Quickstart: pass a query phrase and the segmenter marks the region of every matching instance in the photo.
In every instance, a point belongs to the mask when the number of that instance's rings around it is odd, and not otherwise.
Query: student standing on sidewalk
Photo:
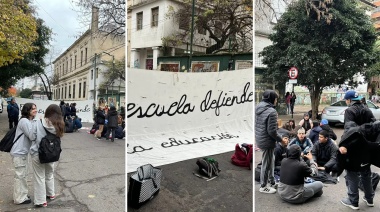
[[[15,204],[28,204],[32,202],[28,195],[27,177],[28,175],[28,154],[32,143],[36,138],[36,120],[33,120],[37,113],[37,109],[35,104],[31,103],[26,103],[23,107],[21,113],[21,118],[17,126],[16,131],[15,138],[19,138],[14,144],[10,152],[12,158],[15,171],[14,182],[14,187],[13,198]]]
[[[11,97],[11,100],[7,107],[7,110],[9,122],[9,129],[13,129],[12,128],[17,126],[18,124],[19,112],[19,108],[16,102],[14,97]]]
[[[41,164],[39,158],[38,150],[41,141],[43,137],[47,135],[45,129],[49,132],[59,137],[62,137],[64,133],[65,125],[64,121],[62,119],[62,115],[61,110],[59,106],[54,104],[50,104],[46,110],[44,118],[40,121],[39,119],[37,122],[37,136],[36,140],[32,142],[31,150],[32,164],[34,176],[33,178],[34,190],[34,204],[38,207],[47,207],[46,198],[51,200],[55,198],[54,179],[54,162]]]
[[[281,142],[282,138],[277,134],[277,111],[273,108],[277,105],[278,95],[274,90],[266,90],[263,95],[262,101],[256,106],[255,129],[255,138],[257,146],[263,151],[262,158],[262,166],[260,176],[260,180],[261,186],[259,191],[263,193],[276,193],[274,174],[274,160],[275,162],[274,154],[274,150],[276,146],[276,142]]]
[[[345,177],[348,197],[341,200],[342,204],[353,209],[358,210],[359,194],[358,188],[359,182],[359,175],[363,184],[364,194],[363,200],[368,206],[373,207],[373,199],[375,194],[372,187],[370,163],[368,159],[369,151],[369,146],[365,140],[357,140],[357,142],[344,142],[344,138],[348,133],[351,124],[355,124],[360,127],[363,124],[372,122],[375,118],[371,110],[370,110],[361,103],[361,98],[356,91],[351,90],[346,92],[344,98],[348,107],[345,111],[344,117],[345,125],[345,130],[339,146],[339,153],[347,157],[349,162],[346,165],[346,175]]]

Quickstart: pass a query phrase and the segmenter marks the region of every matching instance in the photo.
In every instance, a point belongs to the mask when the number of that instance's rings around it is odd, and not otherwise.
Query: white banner
[[[128,140],[127,147],[127,172],[134,172],[137,167],[149,163],[155,166],[163,165],[193,158],[233,151],[236,143],[253,143],[253,103],[254,99],[253,90],[253,69],[230,71],[194,73],[177,73],[135,69],[128,69],[127,118],[128,116],[127,131]]]
[[[81,101],[65,101],[65,103],[76,103],[77,116],[81,118],[83,123],[84,122],[88,122],[93,123],[93,100],[85,100]],[[31,99],[17,98],[16,96],[16,102],[19,106],[20,110],[20,116],[22,107],[25,103],[32,103],[36,104],[38,113],[37,117],[38,119],[41,115],[43,117],[45,111],[47,107],[51,104],[55,104],[59,105],[61,101],[43,100],[35,100]]]

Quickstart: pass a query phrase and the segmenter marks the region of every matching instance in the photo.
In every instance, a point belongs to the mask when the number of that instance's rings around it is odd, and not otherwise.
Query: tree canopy
[[[0,67],[8,65],[13,63],[24,58],[24,55],[34,50],[35,50],[35,46],[32,45],[38,36],[36,29],[37,25],[36,21],[31,12],[27,1],[2,0],[0,4]]]
[[[341,84],[351,79],[355,73],[360,73],[365,74],[369,67],[379,59],[379,55],[375,51],[374,45],[376,38],[375,30],[369,18],[362,10],[358,8],[355,0],[334,0],[328,12],[333,16],[331,22],[318,20],[318,15],[310,11],[305,11],[305,4],[310,0],[300,0],[289,5],[288,10],[282,15],[274,29],[274,33],[269,37],[273,44],[264,48],[261,54],[263,57],[263,63],[267,65],[266,74],[274,79],[275,83],[281,83],[285,84],[288,78],[287,73],[289,67],[294,66],[299,69],[298,83],[308,87],[311,96],[313,115],[315,117],[319,104],[320,96],[324,87],[336,84]]]
[[[204,31],[208,32],[209,36],[213,41],[213,43],[209,44],[206,49],[206,54],[216,53],[222,51],[229,51],[231,48],[234,52],[243,51],[247,52],[252,51],[253,23],[253,15],[252,0],[237,0],[233,1],[229,0],[197,0],[196,2],[194,32]],[[177,10],[171,9],[167,16],[167,17],[175,19],[179,25],[184,26],[172,35],[169,37],[171,41],[167,43],[172,46],[183,44],[190,40],[191,28],[192,6],[192,0],[184,0],[182,6]],[[231,41],[232,39],[231,46],[225,45]],[[204,45],[208,45],[205,41]],[[164,40],[167,42],[168,39]]]
[[[23,78],[32,76],[36,74],[40,74],[44,72],[44,69],[46,65],[44,61],[44,57],[48,52],[48,46],[50,42],[51,38],[51,29],[47,27],[42,19],[36,19],[35,21],[37,24],[36,32],[38,36],[31,45],[35,48],[31,52],[27,53],[23,58],[11,64],[4,66],[0,67],[0,85],[5,88],[15,84],[18,80]]]

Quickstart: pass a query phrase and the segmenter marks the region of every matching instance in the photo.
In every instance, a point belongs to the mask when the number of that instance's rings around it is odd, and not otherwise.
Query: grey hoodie
[[[21,118],[18,124],[16,129],[15,140],[22,132],[23,134],[14,144],[10,152],[11,156],[15,157],[19,157],[24,156],[28,154],[32,143],[32,141],[36,140],[36,120],[30,120],[26,118]]]
[[[43,117],[42,122],[40,120],[36,121],[36,126],[37,135],[35,141],[33,141],[30,150],[30,154],[33,155],[38,155],[38,151],[39,145],[43,137],[46,136],[46,132],[44,128],[45,127],[50,133],[55,134],[56,134],[56,131],[54,127],[51,123],[48,118],[44,118]]]

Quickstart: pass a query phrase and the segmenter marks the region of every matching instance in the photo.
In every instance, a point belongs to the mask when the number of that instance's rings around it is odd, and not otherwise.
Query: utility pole
[[[94,77],[93,75],[94,85],[94,96],[93,96],[95,104],[96,104],[96,59],[97,55],[95,52],[94,63],[94,71],[93,73]]]
[[[192,50],[193,43],[194,29],[194,20],[195,4],[195,0],[192,0],[192,11],[191,28],[191,33],[190,44],[190,48],[189,65],[189,72],[192,72],[190,71],[191,69],[191,63],[193,51]]]

